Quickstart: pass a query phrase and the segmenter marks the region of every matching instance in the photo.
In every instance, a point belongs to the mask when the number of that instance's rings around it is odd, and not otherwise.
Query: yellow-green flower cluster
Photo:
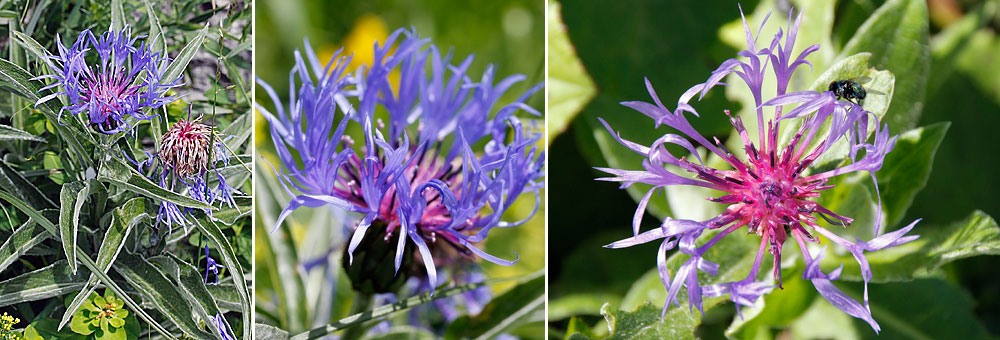
[[[9,315],[5,312],[0,318],[0,340],[21,340],[21,338],[17,333],[13,331],[13,326],[21,321],[20,320]]]

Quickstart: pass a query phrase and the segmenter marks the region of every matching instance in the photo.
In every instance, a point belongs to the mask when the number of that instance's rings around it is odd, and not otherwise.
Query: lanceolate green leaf
[[[17,228],[14,232],[0,247],[0,273],[2,273],[8,266],[33,247],[41,242],[49,236],[45,233],[43,228],[36,223],[29,221]]]
[[[206,287],[203,276],[200,274],[198,269],[172,254],[168,253],[169,258],[175,263],[178,269],[178,276],[177,280],[186,298],[198,307],[195,309],[206,323],[210,323],[209,316],[214,316],[219,314],[220,310],[218,305],[209,291]]]
[[[0,282],[0,307],[20,303],[50,298],[70,293],[80,289],[84,283],[83,275],[73,275],[66,263],[61,260],[46,267]]]
[[[43,209],[52,208],[56,206],[53,202],[46,197],[38,188],[17,171],[4,161],[0,161],[0,187],[9,192],[14,193],[20,198],[28,203],[36,209]]]
[[[7,125],[0,125],[0,141],[16,141],[18,140],[25,141],[44,142],[45,140],[40,137],[34,135],[29,133],[12,127]]]
[[[118,297],[124,300],[126,304],[130,309],[138,314],[141,319],[148,323],[163,336],[169,339],[176,339],[150,316],[115,283],[107,274],[102,271],[97,269],[97,264],[83,252],[77,249],[77,256],[78,260],[101,280],[108,288],[112,289]],[[7,201],[27,215],[34,221],[42,225],[51,236],[58,237],[58,227],[47,218],[40,212],[30,207],[28,204],[7,192],[0,190],[0,199]]]
[[[147,15],[149,19],[150,25],[148,37],[149,37],[149,45],[152,51],[154,52],[166,53],[163,34],[163,30],[158,17],[156,14],[157,10],[152,5],[149,0],[143,0],[144,4],[147,11]]]
[[[897,225],[905,215],[915,196],[924,188],[930,175],[934,157],[950,125],[947,121],[908,131],[900,135],[893,150],[885,157],[883,168],[876,173],[883,204],[887,217],[887,226]]]
[[[887,282],[904,281],[928,276],[941,266],[954,260],[981,255],[1000,255],[1000,228],[993,218],[980,211],[975,211],[967,218],[942,228],[935,228],[918,224],[910,234],[919,234],[920,238],[909,243],[866,254],[873,273],[872,282]],[[831,254],[829,250],[823,261],[824,268],[834,268],[843,263],[844,267],[840,280],[861,280],[859,266],[850,254]]]
[[[121,30],[125,27],[125,17],[122,0],[111,0],[111,29],[113,32],[117,32]]]
[[[206,235],[210,242],[214,243],[221,254],[222,260],[230,273],[236,287],[239,291],[243,309],[242,311],[243,323],[243,334],[250,334],[251,330],[253,313],[250,308],[251,304],[250,299],[250,294],[248,290],[243,270],[234,250],[226,237],[214,222],[198,219],[195,223],[201,231]]]
[[[181,76],[196,53],[200,50],[207,32],[208,26],[206,26],[192,39],[188,43],[179,53],[165,70],[162,79],[168,82]]]
[[[148,220],[149,216],[146,212],[146,198],[137,197],[129,200],[120,207],[114,210],[112,214],[112,220],[106,232],[99,250],[96,265],[103,273],[107,273],[123,248],[126,239],[135,225],[144,220]],[[98,277],[92,274],[84,287],[69,305],[60,322],[59,327],[61,328],[69,322],[76,311],[97,288]]]
[[[270,325],[258,323],[254,327],[256,337],[260,339],[283,340],[288,340],[289,336],[288,332],[279,328]]]
[[[98,179],[102,181],[119,185],[124,187],[129,190],[151,198],[168,201],[181,206],[202,209],[214,209],[212,206],[184,195],[178,194],[161,187],[144,176],[131,167],[127,165],[120,159],[114,156],[105,158],[98,175]]]
[[[77,269],[76,260],[76,252],[77,237],[79,226],[79,215],[89,193],[89,186],[83,181],[64,184],[61,189],[60,194],[60,215],[59,219],[60,229],[60,236],[69,266],[75,275]]]
[[[204,339],[208,338],[219,339],[219,334],[212,332],[206,332],[190,317],[193,307],[189,301],[183,297],[178,288],[150,263],[138,256],[125,252],[119,256],[113,267],[120,274],[139,292],[182,331],[189,336],[199,339]]]
[[[924,96],[929,72],[930,60],[928,14],[926,2],[922,0],[890,0],[885,3],[863,23],[841,52],[841,57],[847,56],[862,52],[872,53],[871,65],[879,69],[888,70],[894,73],[898,80],[894,95],[896,99],[886,115],[886,119],[891,129],[901,131],[913,128],[919,122],[919,116],[924,104]]]
[[[34,56],[40,60],[49,54],[44,48],[44,47],[35,40],[29,36],[21,32],[17,31],[11,31],[12,35],[15,37],[15,41],[18,43]]]

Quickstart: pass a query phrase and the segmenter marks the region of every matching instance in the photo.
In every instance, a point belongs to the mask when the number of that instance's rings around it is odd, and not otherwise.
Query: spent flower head
[[[58,115],[60,122],[63,112],[78,114],[87,113],[87,122],[94,130],[108,134],[132,131],[128,117],[140,120],[147,120],[156,115],[148,115],[143,112],[158,108],[175,99],[171,96],[164,96],[168,90],[181,85],[180,79],[163,79],[163,70],[159,67],[169,57],[151,49],[145,42],[136,43],[141,37],[132,37],[130,28],[126,27],[117,32],[110,30],[99,35],[93,34],[89,29],[81,32],[73,44],[67,47],[57,35],[58,55],[49,55],[45,60],[53,74],[39,76],[33,79],[51,79],[56,80],[39,91],[58,88],[58,90],[39,99],[35,106],[64,95],[67,104],[61,108]]]
[[[490,65],[478,81],[466,74],[474,58],[470,56],[453,65],[451,54],[442,55],[438,48],[410,31],[400,29],[391,34],[383,45],[375,44],[373,64],[360,67],[354,72],[345,72],[351,58],[337,53],[324,68],[306,41],[305,57],[296,50],[295,65],[289,76],[291,82],[288,105],[283,106],[271,86],[257,80],[275,103],[275,112],[256,105],[270,124],[272,138],[281,164],[278,176],[292,200],[280,215],[276,227],[296,208],[330,206],[362,215],[347,246],[347,261],[353,265],[367,232],[382,237],[378,242],[391,243],[394,271],[399,272],[409,242],[423,263],[430,282],[437,282],[435,261],[450,261],[438,251],[451,248],[468,257],[472,255],[505,266],[517,262],[490,255],[472,244],[485,240],[492,228],[517,226],[528,220],[505,222],[501,216],[522,193],[534,193],[538,209],[544,155],[535,146],[542,135],[513,115],[520,110],[540,115],[523,101],[542,87],[535,86],[511,103],[498,105],[499,98],[516,83],[527,79],[520,74],[494,82],[495,69]],[[357,124],[364,136],[357,143],[344,132],[350,124]],[[385,113],[387,122],[375,117]]]
[[[675,110],[670,112],[661,102],[648,79],[645,84],[654,102],[626,102],[622,103],[681,133],[664,135],[648,147],[621,138],[605,123],[607,128],[622,145],[646,157],[642,170],[598,169],[614,176],[599,180],[622,182],[623,188],[637,182],[654,186],[641,200],[633,218],[633,237],[610,244],[605,247],[618,248],[659,240],[658,272],[668,292],[663,312],[673,303],[680,304],[677,298],[681,287],[687,287],[689,307],[702,310],[702,298],[728,295],[737,306],[751,306],[757,298],[774,287],[766,281],[756,281],[765,252],[773,254],[773,276],[781,288],[781,249],[786,239],[795,238],[806,262],[803,278],[811,281],[822,296],[844,312],[868,322],[877,333],[880,329],[870,313],[866,283],[873,278],[864,251],[874,251],[912,241],[919,236],[905,236],[918,221],[869,241],[850,242],[817,223],[820,218],[834,225],[848,226],[853,220],[829,210],[813,200],[825,190],[834,187],[827,181],[835,176],[862,171],[868,172],[875,183],[875,174],[896,140],[876,116],[859,105],[839,98],[834,92],[807,91],[787,93],[788,84],[796,67],[810,64],[805,58],[820,46],[808,46],[796,57],[792,52],[801,17],[793,19],[790,12],[787,36],[780,29],[768,46],[757,50],[757,38],[743,19],[747,48],[736,58],[726,60],[711,74],[706,82],[694,86],[681,95]],[[693,128],[685,114],[699,115],[689,101],[697,95],[701,98],[729,74],[734,74],[747,85],[756,103],[757,139],[752,138],[739,116],[729,118],[742,142],[747,159],[739,159],[716,138],[710,141]],[[728,206],[720,215],[704,221],[665,219],[659,228],[640,233],[640,223],[652,194],[660,188],[679,185],[695,186],[721,191],[722,195],[708,200]],[[748,276],[744,280],[702,286],[698,279],[699,272],[716,275],[719,265],[703,257],[721,238],[743,227],[760,236],[760,245]],[[806,243],[820,243],[816,233],[848,249],[859,263],[865,284],[864,303],[857,303],[830,282],[839,278],[840,268],[828,274],[819,269],[821,253],[814,255],[806,247]],[[837,168],[810,173],[812,164],[846,136],[850,162]],[[704,165],[691,140],[725,161],[728,169],[716,169]],[[676,247],[689,257],[671,277],[666,264],[666,251]],[[766,100],[763,96],[763,80],[770,72],[776,79],[776,97]],[[667,149],[668,145],[680,146],[696,157],[696,161],[676,157]],[[796,129],[789,143],[778,144],[782,125]],[[709,230],[719,231],[699,246],[696,241]],[[785,113],[785,105],[801,103]],[[869,137],[870,124],[875,132]],[[880,218],[876,217],[875,235]],[[798,119],[799,126],[789,123]]]
[[[211,205],[217,204],[236,208],[235,195],[238,191],[229,185],[220,168],[230,166],[230,152],[224,143],[230,136],[222,136],[212,126],[201,123],[201,118],[191,119],[189,107],[189,118],[175,123],[162,135],[160,149],[154,155],[144,151],[146,158],[140,161],[131,161],[141,173],[148,174],[149,179],[159,184],[162,188],[173,191],[178,190],[193,199]],[[165,225],[171,228],[175,225],[180,225],[186,229],[190,224],[185,217],[200,209],[178,207],[175,203],[164,200],[160,202],[156,223]],[[211,210],[205,209],[205,213],[211,215]]]

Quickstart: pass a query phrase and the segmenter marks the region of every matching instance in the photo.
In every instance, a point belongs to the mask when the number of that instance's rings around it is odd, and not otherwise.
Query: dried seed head
[[[199,118],[194,120],[181,120],[174,124],[163,136],[159,157],[162,162],[171,168],[176,176],[183,177],[200,174],[207,170],[209,164],[210,140],[212,128],[199,122]]]

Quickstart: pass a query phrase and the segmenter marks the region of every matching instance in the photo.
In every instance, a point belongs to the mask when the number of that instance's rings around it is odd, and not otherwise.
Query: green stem
[[[351,309],[350,314],[351,315],[369,312],[373,301],[373,295],[357,291],[355,291],[354,298]],[[352,327],[346,328],[340,340],[353,340],[360,339],[367,331],[370,327],[370,323],[358,323]]]

